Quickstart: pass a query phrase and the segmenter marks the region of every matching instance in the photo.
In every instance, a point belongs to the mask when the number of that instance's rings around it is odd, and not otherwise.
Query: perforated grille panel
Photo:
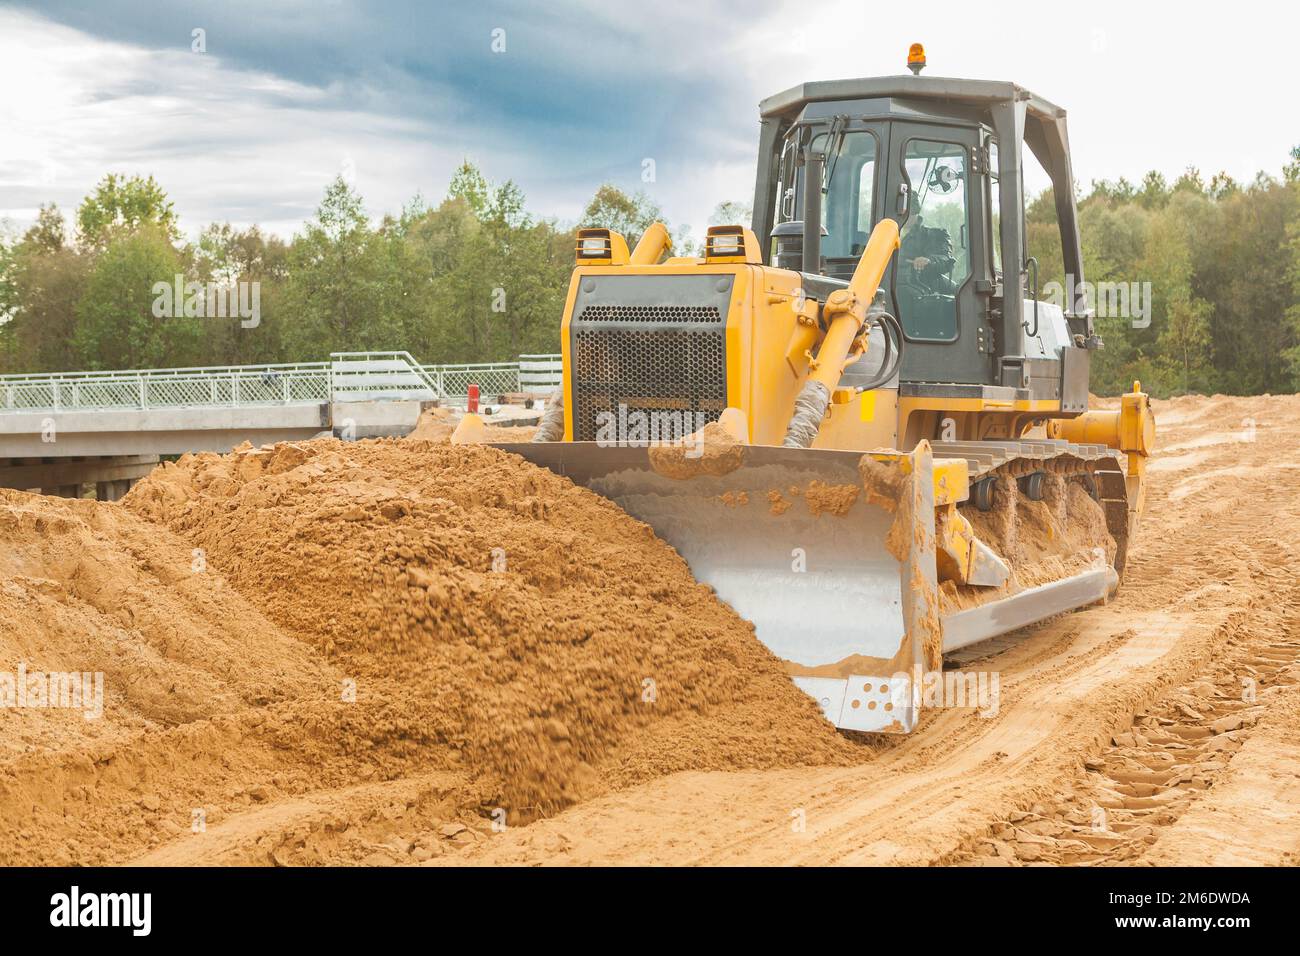
[[[585,308],[582,313],[583,320],[592,322],[683,323],[719,323],[721,319],[717,308],[710,306],[674,306],[592,305]]]
[[[656,281],[617,284],[606,281],[606,287],[591,289],[596,300],[618,294],[624,301],[579,302],[570,326],[575,441],[595,441],[606,412],[618,419],[621,404],[626,415],[636,413],[689,412],[692,425],[716,420],[726,406],[726,358],[725,317],[731,282],[719,283],[716,276],[663,278]],[[699,304],[679,301],[690,294],[705,300]]]

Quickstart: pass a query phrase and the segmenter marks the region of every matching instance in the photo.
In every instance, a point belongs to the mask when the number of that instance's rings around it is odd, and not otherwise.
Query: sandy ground
[[[1191,398],[1155,403],[1162,451],[1153,463],[1146,510],[1120,596],[1109,605],[1067,615],[999,642],[989,658],[963,661],[965,667],[999,672],[1001,695],[997,714],[986,718],[968,709],[932,713],[919,731],[860,766],[809,771],[680,774],[583,804],[554,818],[477,843],[458,862],[541,864],[1093,864],[1293,864],[1300,860],[1300,708],[1296,683],[1300,673],[1300,590],[1290,566],[1300,519],[1300,501],[1286,490],[1300,461],[1300,396],[1219,399]]]
[[[636,697],[608,711],[582,756],[592,778],[521,816],[495,812],[503,769],[474,754],[490,730],[445,723],[444,683],[491,717],[520,703],[509,694],[461,688],[438,673],[459,658],[478,665],[474,647],[442,649],[412,675],[402,670],[410,636],[449,604],[413,591],[409,610],[382,622],[383,654],[362,658],[371,598],[408,585],[411,548],[434,578],[483,584],[459,549],[488,554],[481,522],[488,517],[524,551],[552,537],[554,554],[531,570],[531,603],[597,601],[598,578],[571,594],[554,594],[563,551],[581,546],[620,560],[665,561],[630,523],[607,514],[593,546],[562,536],[566,505],[515,512],[475,456],[448,458],[442,442],[417,442],[423,478],[395,473],[388,451],[338,455],[333,450],[273,466],[258,455],[227,464],[207,460],[122,507],[6,493],[0,501],[0,651],[8,665],[103,669],[111,689],[102,722],[61,711],[0,710],[0,862],[211,864],[956,864],[960,865],[1296,863],[1300,853],[1299,587],[1290,568],[1300,504],[1287,490],[1300,463],[1300,396],[1158,401],[1159,447],[1124,589],[1112,603],[1055,619],[963,655],[962,668],[998,675],[996,714],[966,708],[932,711],[908,738],[834,741],[815,727],[801,756],[796,742],[809,710],[770,681],[779,664],[742,646],[743,623],[709,609],[724,640],[712,684],[729,700],[707,700],[685,672],[683,704],[670,720],[636,719]],[[289,535],[278,522],[302,491],[287,476],[302,468],[323,470],[333,487],[312,499],[322,509],[368,488],[366,507],[450,516],[429,540],[408,539],[387,558],[331,576],[318,542]],[[381,687],[387,721],[379,726],[337,698],[339,684],[357,673]],[[561,641],[545,659],[634,677],[644,662],[566,650]],[[272,587],[288,554],[305,563],[294,594],[276,599]],[[665,599],[652,584],[621,599],[628,620]],[[729,667],[751,673],[772,707],[736,695]],[[537,735],[573,764],[568,731]],[[465,473],[453,491],[438,490],[437,468]],[[508,622],[516,606],[504,598],[489,611]],[[417,726],[431,714],[444,722],[420,739]],[[213,569],[191,574],[196,545]]]

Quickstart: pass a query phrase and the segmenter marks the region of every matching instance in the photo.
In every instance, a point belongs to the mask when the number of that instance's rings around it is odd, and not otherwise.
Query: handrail
[[[160,369],[0,374],[0,414],[29,411],[200,406],[290,405],[329,402],[339,394],[355,400],[384,400],[426,391],[436,399],[463,399],[471,383],[479,385],[485,395],[521,391],[521,365],[550,361],[559,364],[560,355],[528,355],[515,362],[421,365],[406,351],[331,353],[329,362],[190,367]],[[377,369],[376,364],[386,362],[401,363],[405,369]],[[413,375],[414,381],[400,382],[403,374]]]
[[[30,373],[0,373],[0,382],[23,380],[45,380],[83,378],[110,378],[147,376],[182,376],[191,373],[218,373],[296,370],[324,370],[330,365],[326,362],[286,363],[234,366],[177,367],[156,369],[100,370],[68,372]]]

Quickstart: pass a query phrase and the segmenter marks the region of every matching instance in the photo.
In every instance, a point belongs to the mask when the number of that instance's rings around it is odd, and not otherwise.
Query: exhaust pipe
[[[805,162],[802,268],[803,273],[821,275],[821,193],[824,158],[823,154],[814,151],[809,147],[805,155]]]

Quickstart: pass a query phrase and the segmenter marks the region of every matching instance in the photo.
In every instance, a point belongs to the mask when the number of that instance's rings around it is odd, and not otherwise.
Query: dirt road
[[[152,506],[175,516],[171,532],[120,506],[10,495],[0,509],[9,602],[0,611],[5,657],[69,665],[88,661],[130,690],[109,700],[104,723],[53,711],[5,712],[7,749],[0,751],[0,859],[9,862],[212,864],[1016,864],[1295,863],[1300,856],[1300,624],[1300,587],[1290,566],[1300,531],[1300,502],[1290,489],[1300,466],[1300,396],[1156,402],[1160,448],[1123,590],[1115,601],[1008,636],[949,663],[998,676],[996,711],[936,710],[907,738],[835,741],[806,724],[807,702],[772,681],[771,661],[742,653],[743,632],[724,614],[712,626],[730,642],[712,666],[758,668],[748,686],[783,712],[782,737],[758,747],[772,716],[754,699],[688,707],[673,719],[648,725],[634,716],[636,700],[601,710],[605,737],[582,745],[592,784],[565,809],[541,808],[522,818],[493,810],[494,791],[475,770],[477,725],[448,725],[441,698],[421,697],[455,661],[475,652],[449,646],[412,678],[408,654],[361,657],[367,609],[390,592],[405,602],[410,581],[367,569],[362,524],[328,548],[351,555],[346,578],[330,572],[322,552],[274,523],[300,498],[319,511],[367,498],[401,518],[399,500],[428,515],[434,538],[406,540],[437,575],[460,575],[458,549],[484,550],[482,501],[501,497],[487,473],[448,490],[425,465],[407,479],[378,451],[282,463],[287,477],[317,468],[330,485],[304,494],[256,462],[211,463],[174,497],[164,482]],[[578,547],[561,529],[582,516],[556,504],[502,526],[523,553]],[[362,722],[338,698],[338,682],[358,673],[384,689],[385,723]],[[665,559],[614,516],[592,562]],[[576,619],[578,631],[546,653],[587,669],[613,666]],[[529,704],[483,680],[455,691],[488,715]],[[531,568],[529,602],[572,602],[555,590],[557,552]],[[399,649],[435,601],[411,608],[408,625],[382,617]],[[629,619],[664,601],[650,590],[622,595]],[[196,541],[222,574],[190,575]],[[504,593],[484,610],[508,622],[517,598]],[[280,564],[297,553],[310,573],[288,574]],[[744,766],[758,769],[673,772],[682,767]],[[572,762],[567,736],[547,738]],[[559,693],[554,706],[592,707]],[[522,631],[526,643],[553,636]],[[618,635],[595,635],[616,649]]]

